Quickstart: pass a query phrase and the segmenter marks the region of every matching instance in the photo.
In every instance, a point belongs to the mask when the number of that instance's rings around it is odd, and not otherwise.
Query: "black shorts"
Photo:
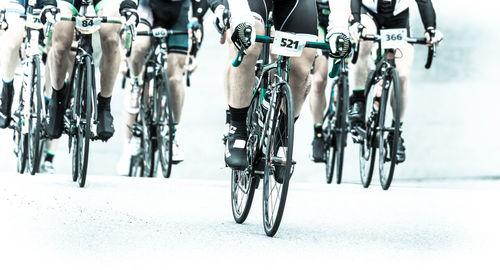
[[[61,8],[61,5],[67,5],[75,15],[78,14],[82,4],[82,0],[57,0],[58,4],[58,7]],[[105,0],[95,0],[93,1],[93,5],[94,7],[96,12],[98,12],[100,11],[100,7],[99,3],[102,2],[107,1]],[[117,8],[118,10],[118,5]]]
[[[362,6],[361,11],[362,14],[366,14],[373,19],[377,27],[378,31],[381,29],[405,28],[406,27],[408,35],[410,33],[409,12],[409,8],[395,16],[391,14],[392,15],[385,16],[375,13],[363,7]]]
[[[161,27],[169,30],[182,31],[187,31],[187,27],[189,22],[188,14],[190,6],[190,1],[186,0],[178,2],[174,2],[159,0],[150,0],[150,4],[153,15],[153,27]],[[182,35],[170,35],[167,39],[168,53],[173,53],[188,54],[188,41],[189,39],[187,33]]]
[[[266,19],[269,12],[273,11],[274,26],[276,30],[281,31],[302,34],[309,34],[317,36],[318,32],[317,25],[318,27],[318,17],[315,0],[248,0],[251,11],[259,15],[264,20]]]

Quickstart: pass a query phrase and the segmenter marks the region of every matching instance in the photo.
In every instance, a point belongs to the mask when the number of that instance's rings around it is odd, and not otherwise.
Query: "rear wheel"
[[[141,126],[142,132],[142,137],[141,141],[142,151],[142,159],[143,175],[146,177],[153,177],[155,172],[154,170],[155,166],[154,161],[154,153],[152,137],[151,132],[151,126],[152,128],[151,122],[150,113],[144,110],[141,110],[141,120],[140,120],[142,127]]]
[[[334,117],[327,117],[326,122],[324,126],[326,125],[326,127],[323,131],[325,142],[325,153],[326,161],[325,159],[326,181],[327,184],[331,184],[334,174],[335,163],[336,157],[337,152],[336,151],[335,134],[333,125]]]
[[[263,198],[263,220],[265,232],[269,236],[274,236],[278,229],[283,215],[287,194],[289,182],[292,172],[292,161],[294,130],[294,104],[291,89],[288,84],[282,84],[278,92],[274,93],[271,99],[270,112],[269,111],[270,118],[266,123],[264,135],[264,143],[263,152],[265,160]],[[274,100],[276,103],[272,104]]]
[[[382,92],[379,120],[379,164],[380,182],[383,189],[387,190],[390,186],[393,176],[396,163],[397,165],[396,155],[400,132],[400,89],[398,73],[396,69],[392,69],[389,75],[384,82],[384,88]],[[391,103],[391,107],[387,106]]]
[[[16,127],[16,130],[14,134],[14,139],[16,143],[17,165],[17,172],[21,174],[23,174],[26,168],[28,141],[28,134],[22,134],[21,130],[21,126],[20,125]]]
[[[32,88],[30,92],[32,97],[31,100],[30,109],[28,141],[29,143],[28,149],[29,149],[28,159],[29,167],[31,175],[34,175],[38,170],[38,165],[39,165],[41,156],[40,151],[41,116],[42,102],[41,83],[40,68],[40,64],[38,56],[34,56],[32,64],[31,82]]]
[[[167,74],[164,69],[156,78],[154,84],[156,120],[156,128],[157,148],[159,152],[159,160],[161,165],[163,177],[167,178],[170,177],[172,165],[172,149],[174,129],[174,123],[170,91]]]
[[[244,171],[238,170],[233,169],[231,177],[231,199],[232,211],[234,219],[239,224],[243,223],[246,219],[250,211],[255,191],[255,185],[252,176]]]

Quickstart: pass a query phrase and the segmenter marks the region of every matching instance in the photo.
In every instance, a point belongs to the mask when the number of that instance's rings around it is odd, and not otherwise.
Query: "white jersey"
[[[393,0],[362,0],[362,5],[364,6],[372,12],[377,13],[378,13],[378,3],[380,2],[384,2],[391,3]],[[399,14],[405,10],[409,8],[409,4],[410,0],[394,0],[396,2],[395,5],[393,13],[394,17],[395,16]]]

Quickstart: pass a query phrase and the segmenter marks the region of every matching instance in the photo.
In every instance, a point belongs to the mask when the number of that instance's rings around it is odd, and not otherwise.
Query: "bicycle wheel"
[[[325,154],[326,158],[325,162],[326,178],[326,183],[330,185],[333,179],[335,165],[336,155],[337,154],[335,144],[336,146],[335,140],[334,123],[334,117],[327,116],[324,122],[323,126],[325,127],[323,130],[323,134],[325,142]]]
[[[27,152],[28,144],[28,134],[23,134],[21,130],[21,126],[22,125],[18,124],[15,131],[14,132],[14,140],[16,144],[17,165],[17,172],[21,174],[23,174],[26,168],[27,158],[28,150]]]
[[[161,72],[155,79],[154,88],[155,99],[154,97],[156,116],[156,132],[157,148],[159,152],[159,161],[161,165],[163,177],[167,178],[170,177],[172,165],[172,150],[174,127],[173,113],[172,108],[170,90],[168,80],[168,76],[163,68]]]
[[[396,163],[396,151],[400,134],[400,102],[400,87],[398,74],[396,69],[392,69],[390,73],[386,78],[384,82],[384,87],[382,94],[380,108],[379,123],[379,166],[380,182],[383,189],[386,190],[390,187],[392,180]],[[388,109],[389,99],[390,98],[392,109]],[[394,122],[394,127],[391,123]],[[388,135],[392,132],[391,136]]]
[[[31,87],[30,91],[31,95],[30,114],[28,122],[29,126],[28,139],[28,158],[29,170],[32,176],[38,171],[38,166],[40,162],[40,144],[41,122],[42,97],[41,88],[40,60],[36,54],[32,60],[31,79]]]
[[[76,154],[78,163],[77,172],[78,173],[77,180],[79,186],[83,188],[85,186],[88,164],[89,146],[91,135],[91,129],[92,113],[94,108],[93,99],[93,79],[94,79],[92,71],[91,61],[90,57],[85,57],[83,62],[81,76],[82,75],[80,92],[81,96],[80,117],[81,115],[80,122],[77,126],[77,135],[76,141],[77,147],[73,148],[73,151],[79,151]]]
[[[349,98],[348,93],[349,89],[348,88],[347,78],[343,75],[338,81],[338,93],[341,95],[337,95],[336,108],[336,116],[334,130],[335,130],[336,152],[336,160],[335,164],[336,170],[336,180],[337,184],[340,184],[342,179],[343,165],[345,148],[347,143],[347,121],[348,99]]]
[[[246,219],[250,211],[255,191],[255,187],[254,183],[253,178],[250,174],[245,173],[245,171],[237,170],[233,169],[231,177],[231,194],[232,210],[233,216],[235,221],[239,224],[243,223]]]
[[[148,177],[153,177],[155,173],[154,168],[154,153],[152,137],[151,132],[152,129],[151,118],[149,111],[149,109],[145,108],[140,110],[141,117],[140,124],[141,122],[142,136],[141,142],[142,150],[143,176]]]
[[[67,143],[71,146],[72,166],[72,179],[75,183],[78,179],[79,171],[80,157],[81,141],[79,141],[79,122],[76,121],[81,118],[82,105],[82,101],[83,78],[82,73],[83,69],[81,63],[75,63],[71,84],[72,89],[71,89],[73,100],[71,107],[71,115],[69,132],[68,137],[69,142]]]
[[[373,174],[376,153],[377,149],[376,144],[376,132],[378,121],[378,109],[375,111],[374,103],[376,92],[377,82],[374,81],[374,70],[369,75],[366,85],[365,106],[365,134],[362,136],[363,140],[359,142],[359,156],[360,174],[361,182],[364,188],[368,188],[371,182]]]
[[[271,101],[269,115],[265,125],[263,155],[264,153],[265,160],[263,198],[263,222],[265,231],[268,236],[274,236],[278,229],[282,218],[285,205],[289,182],[292,172],[292,161],[294,130],[294,104],[291,89],[288,84],[281,84],[279,89],[273,95]]]

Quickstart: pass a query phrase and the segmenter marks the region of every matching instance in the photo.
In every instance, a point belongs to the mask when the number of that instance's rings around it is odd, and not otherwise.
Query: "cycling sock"
[[[111,111],[110,107],[111,97],[102,97],[100,93],[99,93],[97,98],[98,102],[98,110]]]
[[[231,125],[233,125],[233,123],[244,123],[246,120],[248,110],[249,106],[244,108],[237,109],[230,106],[229,107],[229,108],[231,116]]]
[[[3,78],[2,80],[3,84],[8,85],[14,84],[13,83],[14,79],[13,79],[10,81],[5,81]]]
[[[52,162],[53,162],[53,157],[54,159],[55,154],[51,152],[48,149],[46,152],[45,161]]]
[[[65,93],[66,83],[64,83],[62,88],[60,89],[54,89],[56,88],[52,87],[53,90],[51,99],[56,99],[58,103],[62,103],[65,99]]]

